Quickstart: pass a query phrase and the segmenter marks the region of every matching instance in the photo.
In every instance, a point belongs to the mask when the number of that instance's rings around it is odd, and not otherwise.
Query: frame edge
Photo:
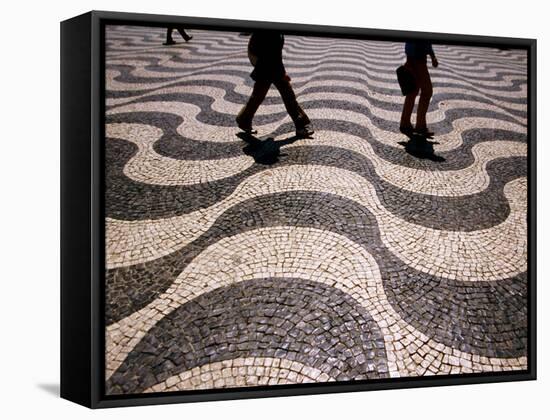
[[[90,46],[91,12],[61,22],[60,79],[60,134],[61,244],[61,301],[61,349],[60,372],[60,397],[90,407],[92,403],[91,398],[91,377],[93,369],[90,350],[92,345],[91,328],[90,272],[92,268],[90,255],[91,247],[90,235],[91,201],[91,188],[89,171],[85,169],[90,167],[90,133],[91,127],[90,114],[91,72],[90,61],[92,57]]]

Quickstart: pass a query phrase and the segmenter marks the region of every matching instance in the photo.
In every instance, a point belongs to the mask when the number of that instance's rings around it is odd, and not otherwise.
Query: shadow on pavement
[[[408,154],[419,159],[427,159],[436,162],[444,162],[445,160],[443,157],[435,155],[433,145],[440,143],[433,141],[429,141],[432,137],[416,134],[412,134],[408,136],[409,140],[400,142],[397,144],[404,145],[405,150]]]
[[[279,161],[279,157],[281,154],[281,147],[293,143],[301,138],[296,135],[282,140],[276,141],[270,137],[264,140],[261,140],[253,135],[243,132],[236,135],[248,144],[243,148],[243,152],[247,155],[253,157],[256,163],[264,165],[271,165]]]

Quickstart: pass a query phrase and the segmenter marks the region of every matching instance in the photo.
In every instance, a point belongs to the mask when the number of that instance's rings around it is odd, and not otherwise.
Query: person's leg
[[[418,85],[415,90],[405,96],[400,122],[400,130],[403,132],[407,132],[412,131],[411,115],[413,111],[416,98],[419,92]],[[414,75],[415,71],[411,62],[408,59],[405,65]]]
[[[407,95],[406,95],[401,116],[400,123],[400,129],[404,130],[408,129],[412,129],[411,117],[417,95],[420,90],[416,89]]]
[[[304,130],[305,127],[312,123],[303,109],[298,103],[294,92],[289,80],[286,77],[274,82],[275,86],[279,91],[286,109],[295,124],[297,130]],[[313,131],[309,129],[311,135]]]
[[[165,41],[164,45],[170,45],[174,44],[174,42],[172,36],[172,32],[173,28],[168,26],[166,36],[166,43]]]
[[[177,29],[180,34],[185,41],[187,42],[192,39],[192,36],[188,35],[185,31],[183,27],[178,27]]]
[[[425,131],[427,127],[426,117],[433,91],[432,83],[427,66],[426,61],[422,61],[417,64],[417,78],[420,89],[420,95],[417,113],[416,129]]]
[[[265,98],[269,89],[271,82],[263,81],[256,81],[254,85],[252,93],[249,99],[237,115],[236,120],[239,127],[240,128],[246,131],[250,131],[252,128],[252,121],[255,114],[257,110]]]

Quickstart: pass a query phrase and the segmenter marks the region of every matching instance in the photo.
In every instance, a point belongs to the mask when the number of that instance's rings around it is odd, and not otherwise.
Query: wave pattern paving
[[[237,33],[191,30],[193,41],[164,47],[164,29],[108,25],[106,32],[106,283],[105,288],[106,390],[109,395],[218,388],[488,372],[527,369],[527,181],[526,51],[435,45],[440,67],[430,70],[435,91],[427,118],[436,136],[424,143],[413,142],[398,132],[402,101],[394,69],[405,60],[402,43],[286,36],[284,58],[293,86],[316,131],[312,138],[298,139],[277,91],[272,88],[254,120],[258,136],[243,142],[233,119],[252,89],[247,51],[248,37]]]

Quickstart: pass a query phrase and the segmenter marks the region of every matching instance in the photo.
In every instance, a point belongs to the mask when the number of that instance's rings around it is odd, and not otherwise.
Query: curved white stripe
[[[370,76],[371,72],[380,78],[395,80],[395,68],[403,59],[401,55],[385,65],[380,54],[373,57],[357,50],[357,48],[349,49],[335,48],[318,54],[310,54],[302,49],[288,51],[286,48],[284,57],[286,67],[292,69],[291,73],[303,71],[303,66],[308,64],[308,69],[322,68],[328,64],[324,63],[329,60],[344,60],[343,67],[367,71]],[[430,69],[433,75],[444,75],[450,72],[468,81],[481,83],[488,82],[492,85],[500,86],[503,82],[492,80],[504,73],[504,77],[510,77],[522,79],[526,79],[526,67],[519,69],[513,69],[497,64],[487,65],[465,66],[442,60],[441,66],[436,69]],[[250,66],[246,51],[246,47],[239,49],[229,49],[213,55],[211,50],[199,52],[187,49],[178,54],[181,61],[166,60],[163,64],[163,68],[177,70],[191,70],[202,69],[219,64],[232,57],[232,65],[240,61],[246,71]],[[145,77],[168,75],[179,76],[181,73],[140,69],[131,73]],[[130,65],[131,59],[127,63],[119,58],[107,60],[108,64],[123,64]],[[517,76],[509,75],[514,72]],[[185,61],[188,57],[191,61]]]
[[[389,121],[399,123],[401,116],[401,112],[382,109],[375,106],[367,99],[361,96],[347,93],[315,92],[300,95],[300,102],[313,101],[345,101],[351,104],[361,105],[369,109],[373,116]],[[526,119],[512,114],[493,105],[477,102],[462,100],[448,99],[442,104],[438,103],[436,108],[428,112],[426,118],[431,124],[446,120],[446,110],[457,109],[481,109],[503,114],[513,118],[522,123],[526,123]],[[226,91],[220,88],[205,86],[186,86],[179,92],[193,93],[207,96],[214,100],[211,106],[214,111],[224,114],[237,115],[243,105],[225,100]],[[187,109],[187,103],[178,101],[154,101],[125,104],[119,107],[108,110],[107,115],[111,114],[137,111],[168,112],[174,113],[175,110]],[[269,115],[282,112],[285,107],[281,104],[270,105],[264,104],[257,110],[256,115]],[[360,119],[356,118],[357,122],[369,118],[358,111],[345,110],[340,112],[349,113],[348,120],[354,116],[361,115]],[[325,114],[333,112],[335,106],[321,109]],[[178,113],[184,119],[189,116],[184,113]],[[212,125],[210,130],[219,128],[219,126]],[[184,132],[178,128],[179,133],[185,136]],[[271,127],[279,123],[270,123]]]
[[[204,53],[198,60],[205,60],[205,64],[197,63],[196,53],[189,50],[183,54],[189,55],[193,61],[177,63],[169,60],[164,63],[165,67],[169,66],[180,72],[154,71],[142,68],[133,69],[130,73],[135,76],[147,78],[156,77],[167,77],[180,78],[186,75],[182,70],[195,73],[199,70],[212,69],[220,70],[227,69],[249,72],[251,68],[246,53],[246,49],[213,56]],[[495,71],[492,67],[477,77],[472,73],[459,66],[453,66],[449,63],[447,67],[443,66],[432,70],[432,80],[437,83],[454,83],[465,84],[476,89],[484,89],[479,84],[483,85],[487,88],[494,86],[498,87],[511,86],[512,80],[526,80],[525,72],[520,72],[516,75],[507,74],[502,76],[502,80],[484,80],[483,75],[488,72]],[[397,90],[395,78],[395,68],[401,61],[385,65],[381,64],[379,57],[375,58],[373,62],[363,59],[360,54],[358,59],[349,58],[348,60],[357,64],[346,63],[344,67],[347,71],[358,70],[354,74],[372,76],[388,79],[394,83],[379,86]],[[295,78],[312,78],[311,70],[318,70],[313,75],[318,75],[326,65],[324,61],[334,56],[336,59],[341,52],[325,52],[323,60],[318,58],[311,60],[305,59],[302,51],[298,51],[297,56],[289,55],[290,59],[286,60],[286,67],[291,69],[290,74]],[[449,71],[459,77],[462,81],[444,78]],[[305,72],[302,67],[294,67],[294,62],[298,65],[311,64]],[[511,92],[494,91],[495,95],[507,96]],[[223,64],[228,57],[233,57],[231,64]],[[234,64],[235,58],[242,62],[242,66]],[[384,82],[372,81],[373,84]],[[488,93],[493,92],[489,88]]]
[[[370,144],[360,137],[344,133],[327,131],[317,131],[314,138],[285,146],[291,148],[306,145],[317,145],[337,147],[356,152],[368,158],[372,163],[376,172],[379,177],[401,189],[421,194],[451,197],[471,195],[483,191],[489,186],[490,178],[486,171],[486,165],[494,159],[527,155],[527,144],[511,141],[497,141],[483,142],[473,146],[472,153],[474,160],[471,165],[463,169],[444,171],[433,171],[433,165],[427,164],[427,170],[406,167],[388,162],[377,155]]]
[[[313,165],[294,165],[261,172],[250,177],[240,184],[230,196],[208,208],[198,210],[188,214],[165,219],[153,220],[125,221],[107,218],[106,223],[107,253],[107,267],[111,268],[131,265],[153,260],[176,251],[194,240],[208,229],[223,212],[240,202],[261,195],[297,190],[326,192],[350,199],[366,207],[376,217],[382,240],[389,250],[416,270],[444,277],[463,281],[496,280],[513,276],[526,270],[526,180],[521,178],[506,184],[504,192],[511,209],[508,218],[499,225],[487,229],[471,232],[461,232],[432,229],[405,221],[387,210],[380,202],[372,184],[356,173],[337,168]],[[503,241],[497,246],[496,239]]]
[[[123,171],[126,176],[138,182],[159,185],[189,185],[214,181],[235,175],[249,168],[255,162],[252,157],[244,155],[229,158],[205,160],[182,160],[170,158],[157,154],[153,147],[154,143],[162,136],[163,131],[158,128],[142,124],[132,124],[120,123],[120,124],[106,124],[106,136],[127,140],[132,142],[138,146],[138,151],[126,164]]]
[[[365,64],[360,62],[356,65],[346,64],[341,71],[329,70],[324,70],[326,64],[315,61],[316,65],[309,66],[306,71],[301,67],[293,67],[291,63],[285,64],[293,80],[300,82],[306,82],[315,77],[335,75],[363,79],[370,86],[392,90],[400,94],[400,89],[395,76],[393,72],[385,73],[368,69]],[[444,84],[448,83],[462,85],[477,91],[499,97],[526,97],[526,78],[521,75],[503,75],[501,81],[478,81],[474,84],[468,77],[461,77],[462,80],[447,78],[441,68],[433,72],[432,80],[433,84]],[[250,65],[246,65],[245,58],[242,65],[224,63],[225,59],[220,59],[221,64],[215,66],[202,64],[197,68],[192,68],[185,72],[154,71],[140,67],[130,71],[131,76],[142,78],[171,78],[170,81],[159,82],[151,81],[145,84],[150,88],[161,87],[200,73],[201,71],[209,71],[214,70],[222,75],[224,71],[240,71],[248,74],[252,69]],[[519,90],[507,91],[492,89],[490,87],[512,87],[514,79],[524,81]],[[107,84],[109,90],[116,90],[116,85]],[[373,77],[387,79],[387,82],[373,79]],[[245,53],[236,53],[237,58]],[[106,76],[110,76],[108,68]]]
[[[403,42],[361,40],[357,40],[324,36],[319,37],[313,36],[304,36],[288,35],[284,37],[289,42],[294,42],[315,49],[319,49],[326,48],[326,44],[347,44],[360,42],[367,43],[374,48],[384,50],[393,49],[399,51],[403,50]],[[165,36],[165,28],[146,27],[136,26],[117,25],[107,27],[107,33],[117,34],[117,36],[134,35],[144,37],[153,34],[158,34],[158,36]],[[455,45],[437,44],[435,48],[450,50],[454,52],[462,54],[467,53],[477,53],[481,58],[491,55],[502,58],[502,51],[494,48],[486,47],[474,47],[462,45]],[[232,40],[236,38],[242,38],[238,32],[230,31],[220,31],[192,29],[193,33],[201,34],[200,39],[209,39]],[[507,50],[506,54],[518,54],[525,55],[524,50]]]
[[[108,327],[106,333],[106,377],[110,377],[132,349],[158,321],[185,303],[209,291],[239,282],[264,277],[289,277],[319,282],[342,290],[363,305],[381,329],[384,339],[390,376],[408,376],[421,374],[419,368],[429,368],[420,364],[425,361],[442,360],[445,355],[458,353],[458,357],[471,361],[472,356],[434,341],[404,321],[390,304],[385,293],[377,262],[364,248],[345,237],[334,233],[317,229],[282,226],[260,229],[224,238],[207,248],[192,261],[165,292],[144,308]],[[411,358],[419,348],[423,350],[417,353],[422,357]],[[516,363],[521,364],[520,359],[515,359]]]
[[[366,51],[375,52],[381,55],[388,55],[403,54],[403,43],[398,43],[383,41],[350,40],[326,37],[316,37],[286,36],[286,46],[297,47],[304,51],[323,51],[329,48],[359,48]],[[523,60],[522,65],[526,60],[526,53],[522,50],[509,50],[504,56],[500,50],[490,48],[442,45],[435,45],[437,54],[447,59],[453,59],[460,63],[466,62],[470,63],[487,62],[491,63],[495,61],[500,62],[508,60]],[[192,33],[198,35],[193,43],[201,42],[205,40],[223,42],[229,47],[233,45],[241,45],[243,39],[248,40],[248,37],[241,37],[233,32],[220,32],[193,30]],[[109,39],[109,34],[123,38],[130,33],[140,35],[143,39],[137,39],[145,46],[155,45],[157,40],[145,41],[142,37],[164,39],[165,32],[152,27],[142,31],[129,28],[116,29],[111,27],[107,32]],[[517,63],[506,63],[511,66]]]
[[[394,44],[390,43],[385,47],[375,47],[372,42],[357,40],[344,43],[337,40],[333,40],[327,44],[315,46],[305,45],[300,41],[308,38],[299,38],[287,37],[284,52],[286,60],[308,60],[319,61],[331,54],[342,53],[355,55],[363,61],[381,62],[393,66],[405,58],[403,44]],[[458,53],[441,48],[435,48],[438,54],[447,67],[468,70],[479,70],[487,74],[481,75],[477,72],[469,72],[471,77],[486,77],[488,73],[494,76],[496,70],[495,66],[501,66],[509,71],[516,71],[525,72],[525,63],[519,63],[523,67],[517,68],[518,63],[508,63],[511,58],[495,55],[491,58],[482,54],[488,50],[481,49],[471,50],[469,54]],[[213,56],[229,52],[233,52],[238,49],[245,50],[248,42],[248,38],[237,37],[227,38],[213,38],[202,35],[193,42],[193,48],[200,47],[195,56]],[[127,49],[136,49],[153,46],[158,46],[159,41],[164,36],[158,35],[156,40],[139,44],[135,43]],[[125,48],[121,44],[128,41],[113,40],[111,48],[118,47]],[[191,51],[183,49],[181,52],[182,56],[192,55]],[[212,44],[212,41],[223,42],[223,44]],[[488,68],[480,63],[489,64],[492,68]],[[482,61],[474,60],[475,57],[480,57]]]
[[[287,37],[283,52],[285,57],[303,59],[318,59],[334,52],[338,52],[346,54],[351,53],[367,61],[387,63],[392,66],[405,59],[404,44],[390,44],[393,46],[377,47],[371,42],[358,40],[346,42],[338,42],[334,40],[324,45],[313,46],[304,44],[305,38]],[[465,53],[438,46],[436,50],[437,55],[441,57],[443,62],[454,68],[459,68],[484,71],[491,71],[496,65],[512,71],[520,71],[526,68],[525,54],[521,57],[509,57],[498,54],[488,54],[486,49],[478,49]],[[222,38],[216,38],[200,35],[190,44],[199,54],[195,55],[214,57],[229,52],[233,52],[239,49],[246,51],[249,37]],[[128,48],[144,49],[157,46],[163,38],[161,34],[157,39],[140,45],[130,46]],[[170,47],[174,51],[186,55],[190,54],[189,49],[180,48],[183,44]],[[486,65],[492,66],[489,70]],[[131,49],[126,53],[132,53]],[[315,42],[322,38],[317,38]]]
[[[226,39],[216,39],[212,38],[208,39],[203,38],[199,39],[194,39],[192,43],[179,42],[175,45],[167,46],[163,45],[164,37],[158,37],[157,39],[140,45],[136,44],[132,46],[124,46],[124,41],[118,40],[113,40],[109,42],[106,53],[107,59],[113,58],[117,58],[134,55],[151,54],[161,54],[165,53],[173,56],[177,53],[184,55],[194,52],[196,54],[210,56],[222,55],[231,52],[246,51],[247,45],[247,40],[244,40],[230,44]],[[189,34],[195,36],[195,34]]]
[[[367,101],[373,99],[390,104],[395,104],[402,108],[403,100],[403,96],[389,95],[371,90],[368,86],[362,83],[348,81],[346,82],[335,80],[311,81],[295,89],[296,95],[300,96],[304,90],[316,87],[354,88],[362,92],[367,95],[367,99],[358,96],[357,100],[367,102],[369,107],[376,109],[382,109]],[[510,109],[521,111],[527,111],[527,104],[503,101],[492,98],[480,93],[462,88],[445,87],[443,88],[437,88],[437,93],[441,94],[458,93],[481,98],[491,101],[495,105],[505,110]],[[184,93],[193,86],[174,86],[156,89],[143,94],[134,95],[129,97],[117,98],[107,98],[106,105],[119,105],[131,102],[151,96],[173,93]],[[241,78],[234,76],[218,76],[206,75],[200,78],[201,83],[207,80],[228,82],[234,85],[233,89],[236,93],[249,96],[251,92],[250,87],[243,84]],[[336,100],[346,99],[340,96],[346,93],[332,92],[320,92],[325,95],[329,95]],[[280,96],[276,89],[270,89],[266,97],[276,97]],[[443,98],[437,102],[433,102],[432,107],[440,105],[447,100]],[[207,94],[208,90],[207,86],[202,85],[200,93]],[[199,79],[199,75],[187,80],[188,81]],[[224,94],[222,97],[226,95],[226,91],[223,88]]]
[[[155,101],[153,102],[142,102],[129,104],[119,107],[107,111],[107,115],[114,115],[122,113],[137,112],[159,112],[177,115],[183,118],[183,122],[177,127],[176,131],[183,137],[202,141],[219,143],[234,142],[241,141],[236,135],[240,130],[233,126],[227,127],[205,124],[198,120],[196,117],[201,111],[200,107],[196,105],[184,102],[174,102]],[[268,126],[273,131],[280,122],[276,122]]]
[[[191,390],[269,385],[276,385],[321,382],[332,382],[336,380],[317,368],[283,358],[263,357],[241,357],[222,361],[205,364],[172,376],[160,383],[154,385],[145,390],[144,393],[155,392],[167,392]]]
[[[114,56],[109,56],[107,60],[107,68],[112,64],[124,65],[125,58],[131,60],[135,58],[147,57],[155,60],[164,67],[180,70],[175,76],[181,75],[181,70],[199,70],[202,63],[202,68],[208,68],[213,62],[217,62],[225,58],[232,57],[232,65],[236,61],[242,61],[244,68],[238,68],[242,71],[250,70],[249,63],[245,52],[241,49],[237,50],[223,51],[215,53],[204,53],[197,57],[190,49],[179,49],[179,55],[182,61],[174,61],[173,50],[160,50],[156,47],[149,50],[133,53],[120,53]],[[444,75],[450,72],[466,81],[474,82],[481,84],[489,78],[482,72],[490,72],[493,77],[507,76],[512,79],[523,80],[526,76],[526,64],[511,65],[501,62],[490,62],[468,66],[445,61],[443,67],[436,69],[431,69],[432,73],[441,71]],[[391,64],[381,64],[378,59],[359,59],[361,66],[379,70],[377,76],[394,73],[395,69],[403,60],[397,60]],[[304,53],[301,58],[286,59],[287,64],[291,66],[299,66],[304,64]],[[499,81],[488,80],[494,85],[498,86]],[[165,72],[160,72],[164,75],[171,73]],[[314,64],[320,61],[314,59]],[[358,61],[351,58],[350,61]]]
[[[239,131],[234,127],[227,127],[205,124],[195,118],[201,111],[199,106],[183,102],[167,101],[152,101],[127,104],[108,110],[107,115],[131,112],[159,112],[170,113],[180,116],[185,120],[177,128],[177,132],[184,137],[191,138],[196,140],[216,142],[232,142],[239,141],[235,134]],[[345,121],[362,126],[371,133],[371,139],[394,148],[403,148],[398,143],[407,139],[403,134],[382,129],[372,123],[371,119],[360,112],[330,108],[308,108],[306,111],[311,119],[328,119]],[[470,117],[452,121],[454,131],[435,137],[434,152],[440,152],[452,150],[463,145],[461,131],[469,129],[486,128],[508,130],[520,133],[526,133],[526,127],[505,121],[491,118]],[[218,112],[229,113],[236,116],[240,109],[240,105],[225,101],[222,95],[223,89],[209,87],[205,88],[189,87],[188,92],[199,91],[213,99],[212,108]],[[489,105],[480,106],[475,102],[454,100],[445,102],[440,109],[430,112],[428,118],[444,120],[446,110],[456,108],[481,108],[499,112],[503,111]],[[261,125],[255,124],[255,128],[265,133],[270,133],[274,131],[283,123],[291,120],[288,115],[283,114],[280,119],[270,123]],[[275,112],[282,113],[284,105],[264,105],[258,110],[257,115],[269,115]],[[380,117],[391,118],[396,116],[392,113],[372,107],[371,112]],[[316,99],[330,100],[331,96],[327,94],[301,95],[300,100],[307,99],[314,95]],[[369,102],[361,97],[367,107]]]
[[[397,187],[411,192],[439,196],[461,196],[474,194],[485,190],[491,181],[486,171],[486,165],[492,160],[505,157],[526,156],[527,147],[524,143],[504,141],[483,142],[475,145],[472,149],[474,160],[471,165],[463,169],[446,171],[434,171],[431,165],[427,164],[427,170],[416,169],[391,163],[378,156],[370,144],[360,137],[345,133],[326,131],[317,131],[314,138],[305,140],[286,146],[290,148],[306,145],[317,145],[341,148],[359,153],[371,161],[378,176]],[[124,167],[124,174],[134,181],[158,185],[188,185],[219,180],[239,173],[250,167],[254,162],[253,158],[245,155],[222,159],[202,160],[181,160],[163,156],[154,151],[153,145],[163,134],[162,130],[148,125],[119,123],[106,125],[107,137],[121,138],[134,143],[140,148]],[[293,133],[285,133],[279,136],[282,140]]]

